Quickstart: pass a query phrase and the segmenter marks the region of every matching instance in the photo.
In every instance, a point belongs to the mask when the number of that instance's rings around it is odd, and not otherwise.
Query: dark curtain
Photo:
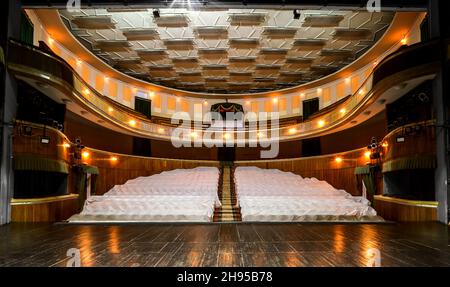
[[[40,171],[32,170],[16,170],[14,173],[15,178],[14,187],[14,198],[36,198],[61,195],[67,194],[68,191],[67,186],[67,174],[55,172]]]
[[[139,112],[146,116],[147,118],[151,118],[151,101],[147,99],[136,97],[135,98],[135,107],[134,109]]]
[[[20,39],[21,41],[30,45],[33,45],[33,39],[34,29],[33,25],[29,19],[25,12],[22,12],[20,18],[21,16],[20,23]]]
[[[314,99],[309,99],[302,102],[303,110],[303,120],[305,120],[318,111],[319,111],[319,98],[312,98]]]

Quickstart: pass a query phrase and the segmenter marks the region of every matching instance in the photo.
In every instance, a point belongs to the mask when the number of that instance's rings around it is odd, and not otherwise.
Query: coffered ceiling
[[[357,11],[301,10],[299,19],[294,19],[293,10],[233,9],[191,11],[184,9],[159,9],[159,17],[150,9],[86,9],[71,13],[66,10],[60,10],[60,15],[68,28],[81,43],[111,66],[124,73],[149,82],[182,90],[215,93],[247,93],[268,91],[291,87],[318,79],[336,71],[350,63],[360,56],[379,39],[392,21],[394,13],[390,12],[373,13]]]

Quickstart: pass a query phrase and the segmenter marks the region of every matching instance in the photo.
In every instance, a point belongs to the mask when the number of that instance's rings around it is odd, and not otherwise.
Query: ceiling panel
[[[190,11],[185,9],[159,9],[159,17],[150,9],[83,9],[77,12],[60,11],[60,15],[74,36],[91,51],[117,70],[146,81],[166,86],[190,91],[240,93],[244,93],[275,90],[294,86],[323,77],[338,70],[359,57],[381,37],[393,19],[394,12],[371,13],[362,11],[322,10],[301,10],[299,19],[294,19],[292,10],[248,9],[231,9]]]

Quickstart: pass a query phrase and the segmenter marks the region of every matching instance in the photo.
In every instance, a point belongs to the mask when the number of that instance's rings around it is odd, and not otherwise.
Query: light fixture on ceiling
[[[294,19],[298,20],[299,18],[300,20],[300,14],[301,16],[300,10],[294,9],[293,11]]]
[[[159,9],[154,9],[152,13],[153,13],[153,17],[155,18],[159,18],[160,17],[160,13]]]

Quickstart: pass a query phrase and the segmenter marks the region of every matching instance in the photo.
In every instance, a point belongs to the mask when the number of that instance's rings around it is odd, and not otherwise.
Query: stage
[[[299,266],[367,266],[370,262],[370,252],[379,249],[381,266],[450,266],[449,229],[446,225],[428,222],[424,223],[335,224],[327,223],[257,223],[159,224],[88,225],[84,224],[26,224],[14,223],[0,227],[0,266],[66,266],[70,258],[66,253],[72,248],[78,248],[81,256],[81,266],[132,266],[136,267],[169,266]]]

